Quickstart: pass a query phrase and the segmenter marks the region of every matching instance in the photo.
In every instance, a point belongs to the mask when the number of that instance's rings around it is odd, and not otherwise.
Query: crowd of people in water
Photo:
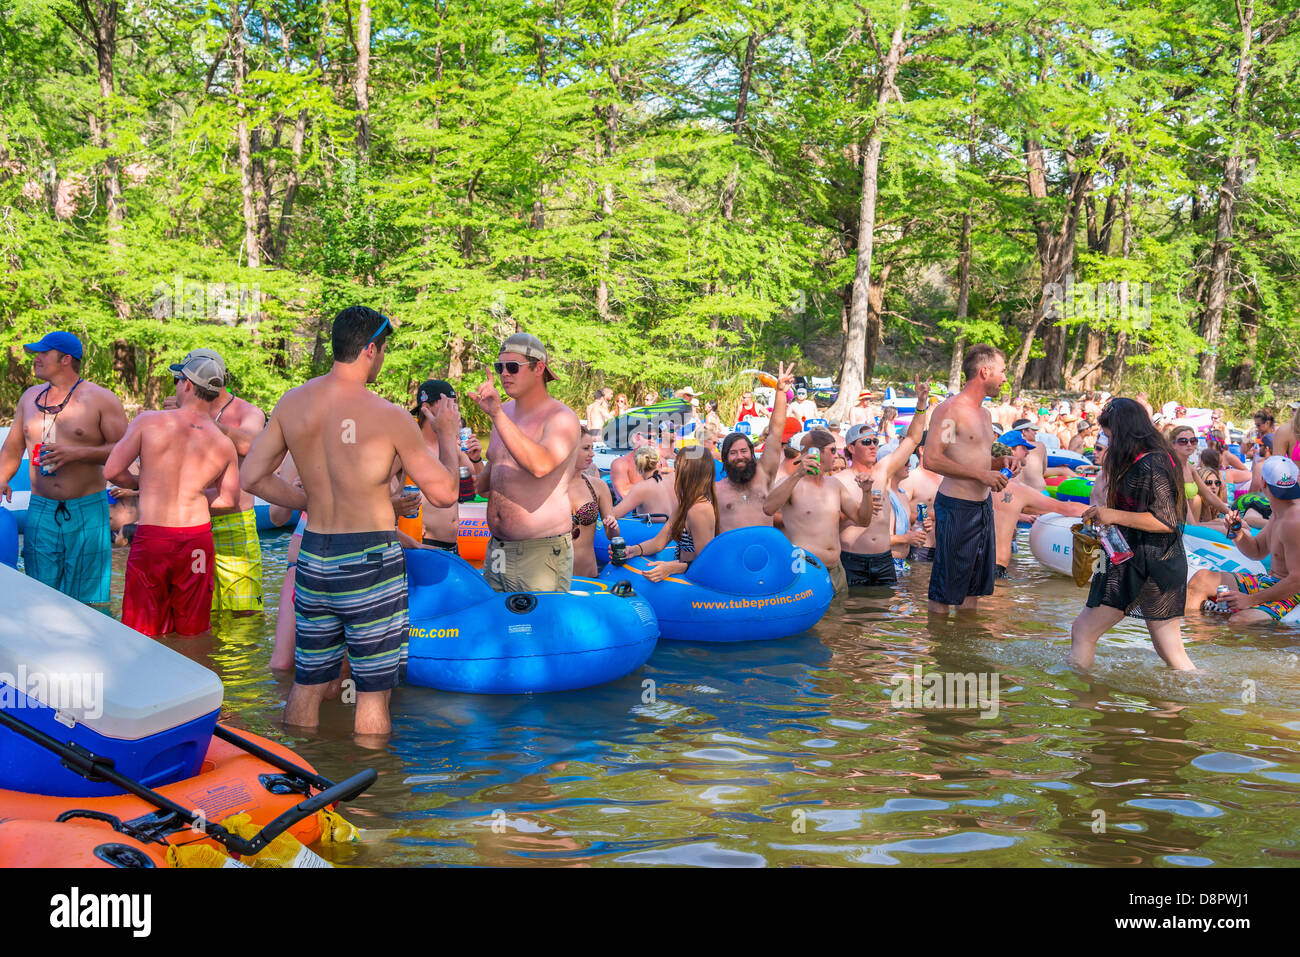
[[[651,581],[685,572],[716,535],[747,526],[779,527],[797,552],[814,555],[827,570],[837,595],[857,586],[893,586],[916,565],[929,564],[929,614],[974,610],[1007,573],[1019,525],[1053,511],[1122,530],[1133,556],[1100,564],[1071,633],[1071,660],[1086,668],[1100,636],[1127,616],[1144,619],[1157,653],[1174,669],[1193,668],[1181,638],[1184,615],[1228,610],[1235,624],[1279,622],[1300,600],[1300,440],[1300,403],[1281,427],[1267,408],[1237,437],[1218,409],[1198,427],[1180,406],[1156,411],[1143,393],[1131,399],[1093,391],[1074,401],[1003,400],[1006,357],[993,346],[976,345],[963,357],[963,387],[940,400],[923,380],[915,381],[915,414],[864,390],[843,420],[827,421],[792,367],[780,366],[771,389],[749,391],[726,413],[688,388],[664,395],[688,409],[659,419],[642,414],[604,480],[592,462],[607,425],[662,399],[655,391],[630,399],[607,388],[597,391],[583,418],[547,392],[556,375],[543,342],[522,331],[505,339],[483,385],[462,396],[443,379],[423,381],[409,410],[371,391],[396,333],[389,319],[372,309],[354,305],[332,320],[333,368],[284,394],[269,416],[230,390],[223,356],[201,347],[171,366],[176,395],[129,420],[116,394],[81,377],[82,343],[62,330],[26,346],[38,384],[23,393],[0,455],[0,497],[27,455],[33,480],[22,551],[25,573],[87,604],[108,604],[113,539],[129,540],[121,620],[146,635],[203,633],[216,615],[257,615],[264,606],[255,496],[269,502],[276,525],[300,516],[292,537],[271,665],[295,673],[285,713],[288,725],[315,727],[322,700],[348,675],[355,684],[358,734],[388,733],[390,692],[400,679],[408,636],[404,548],[456,549],[459,503],[483,495],[489,531],[483,575],[500,592],[568,591],[574,578],[596,575],[596,525],[615,539],[619,520],[635,514],[663,519],[654,539],[627,547],[627,557],[652,556],[675,543],[675,558],[649,564]],[[1214,525],[1250,559],[1272,558],[1269,576],[1198,571],[1190,580],[1181,532],[1188,523]],[[1095,476],[1088,506],[1044,495],[1051,479]],[[487,448],[464,424],[460,402],[470,401],[492,421]],[[1076,452],[1071,465],[1049,465],[1049,452]],[[414,538],[401,522],[418,508],[422,519]]]

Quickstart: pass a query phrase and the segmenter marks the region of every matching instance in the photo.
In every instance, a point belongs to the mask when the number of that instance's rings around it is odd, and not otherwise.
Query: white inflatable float
[[[1227,573],[1241,572],[1259,575],[1268,573],[1270,563],[1268,559],[1262,562],[1244,556],[1222,533],[1206,527],[1193,525],[1184,527],[1183,542],[1187,558],[1189,580],[1198,571],[1206,569]],[[1031,552],[1041,565],[1056,573],[1068,576],[1072,576],[1073,548],[1072,526],[1080,521],[1076,517],[1048,514],[1039,517],[1031,527],[1029,535]],[[1283,619],[1286,623],[1300,625],[1300,605]]]

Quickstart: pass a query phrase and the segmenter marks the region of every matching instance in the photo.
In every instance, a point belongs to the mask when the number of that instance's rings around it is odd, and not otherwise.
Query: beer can
[[[620,536],[615,536],[609,540],[609,549],[610,559],[613,564],[620,565],[626,562],[626,544],[624,539]]]
[[[812,461],[815,467],[809,474],[816,475],[820,474],[821,455],[820,448],[814,446],[805,453]]]
[[[472,429],[465,427],[459,430],[459,442],[461,450],[467,450],[467,442],[473,435]]]
[[[404,512],[402,517],[409,518],[414,518],[420,515],[421,504],[417,503],[414,507],[413,511]],[[420,494],[420,490],[418,486],[412,484],[408,484],[404,486],[403,490],[406,495],[415,494]]]
[[[466,466],[462,465],[459,469],[459,501],[463,502],[471,500],[475,497],[474,482],[474,477],[472,471]]]
[[[1013,477],[1013,472],[1008,468],[1003,468],[999,469],[999,473],[1009,480]]]
[[[918,503],[917,510],[918,521],[922,523],[925,521],[927,512],[927,507],[926,503]]]

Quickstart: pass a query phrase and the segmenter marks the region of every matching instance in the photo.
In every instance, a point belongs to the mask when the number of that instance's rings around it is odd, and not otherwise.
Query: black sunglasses
[[[498,376],[504,372],[515,376],[520,370],[521,364],[517,361],[497,361],[492,364]],[[529,368],[534,368],[538,360],[529,360],[527,364]]]
[[[874,436],[869,438],[864,438],[857,440],[857,444],[873,446],[878,446],[880,440]]]
[[[1196,445],[1198,440],[1193,437],[1181,437],[1174,440],[1174,444],[1185,445]]]

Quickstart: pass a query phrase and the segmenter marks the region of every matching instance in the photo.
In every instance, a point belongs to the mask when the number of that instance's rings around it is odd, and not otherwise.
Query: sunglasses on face
[[[1222,483],[1218,481],[1207,481],[1205,484],[1209,487],[1216,487],[1214,488],[1222,487]]]
[[[520,371],[521,363],[517,361],[498,361],[493,364],[496,374],[506,373],[512,375],[516,375]],[[537,360],[530,360],[526,363],[530,369],[535,367]]]
[[[868,446],[878,446],[879,442],[879,439],[875,437],[870,437],[868,438],[863,438],[858,440],[857,444]]]
[[[1197,445],[1197,439],[1193,437],[1181,437],[1174,440],[1174,444],[1181,445]]]

